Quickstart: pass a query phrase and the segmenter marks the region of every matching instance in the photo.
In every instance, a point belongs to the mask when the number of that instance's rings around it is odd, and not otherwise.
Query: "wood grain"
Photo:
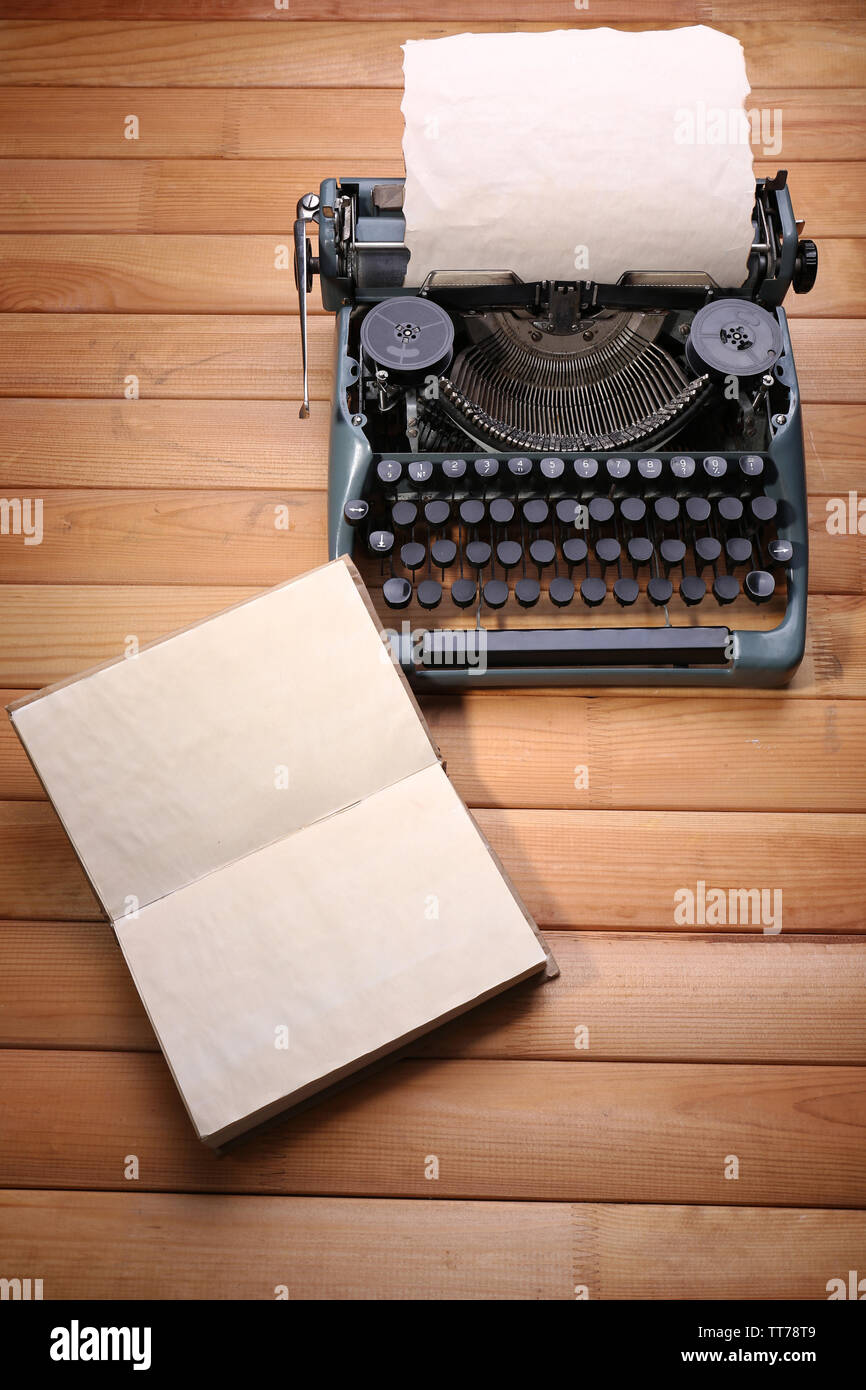
[[[297,168],[322,169],[329,175],[385,174],[384,160],[399,160],[402,126],[400,90],[383,88],[330,89],[318,89],[313,97],[305,89],[183,88],[148,89],[52,87],[49,103],[41,87],[0,88],[0,157],[31,159],[184,159],[195,158],[292,160]],[[793,169],[797,161],[849,161],[866,159],[866,72],[852,67],[847,86],[828,88],[753,85],[748,108],[782,112],[780,162]],[[858,195],[847,170],[840,169],[826,191],[833,198]],[[129,113],[139,116],[138,140],[124,138],[124,122]],[[764,172],[775,159],[756,144],[752,148]],[[798,203],[808,171],[796,169]]]
[[[862,905],[849,886],[858,880],[866,844],[866,821],[862,815],[693,811],[551,810],[476,808],[476,818],[534,918],[546,928],[674,931],[715,924],[676,922],[675,915],[680,889],[699,894],[698,883],[725,890],[757,887],[768,891],[767,907],[772,914],[774,889],[781,893],[781,933],[859,933],[864,930]],[[102,914],[52,807],[40,801],[0,801],[0,919],[92,920]],[[724,926],[734,933],[765,925],[749,919]]]
[[[0,1239],[11,1267],[43,1270],[45,1299],[272,1299],[278,1286],[287,1286],[290,1299],[573,1299],[580,1283],[592,1299],[823,1299],[828,1280],[857,1267],[866,1234],[866,1214],[861,1212],[747,1207],[532,1203],[259,1196],[255,1201],[231,1195],[30,1191],[0,1194]]]
[[[599,1062],[578,1066],[555,1062],[399,1060],[373,1077],[249,1140],[220,1159],[197,1142],[163,1059],[155,1054],[9,1050],[0,1052],[0,1083],[5,1100],[0,1146],[0,1185],[14,1187],[127,1189],[123,1171],[126,1154],[139,1156],[141,1190],[425,1197],[432,1190],[424,1174],[427,1155],[439,1158],[438,1197],[533,1200],[679,1202],[735,1205],[863,1206],[866,1151],[866,1068]],[[739,1180],[724,1179],[729,1155],[739,1158]]]
[[[866,1063],[866,1041],[861,1023],[866,1012],[866,940],[860,937],[791,937],[559,932],[554,945],[561,976],[540,988],[535,982],[516,988],[410,1046],[411,1056],[573,1061],[633,1061]],[[0,1047],[156,1051],[158,1046],[110,927],[102,922],[0,922]]]
[[[310,22],[281,24],[213,21],[208,24],[112,21],[94,22],[67,19],[55,21],[8,21],[0,27],[0,85],[130,87],[400,88],[402,84],[401,44],[409,39],[432,38],[465,31],[465,23],[434,19],[426,22]],[[783,43],[776,21],[732,21],[724,27],[744,45],[749,78],[754,87],[846,88],[865,85],[866,25],[860,17],[844,22],[786,24]],[[549,30],[551,24],[498,19],[473,25],[473,32]],[[677,28],[677,20],[622,24],[622,29]],[[557,28],[594,27],[598,18],[576,24],[563,17]]]

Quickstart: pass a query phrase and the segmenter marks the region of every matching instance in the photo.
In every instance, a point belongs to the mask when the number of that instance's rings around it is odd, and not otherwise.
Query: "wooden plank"
[[[199,314],[286,314],[297,311],[297,299],[288,252],[291,220],[287,215],[282,234],[230,236],[216,235],[168,235],[0,234],[0,313]],[[820,274],[815,288],[806,296],[791,295],[785,303],[791,318],[855,318],[866,313],[866,243],[861,237],[822,241]]]
[[[9,686],[35,689],[122,654],[129,634],[144,643],[199,620],[259,591],[256,587],[118,585],[103,587],[33,585],[17,586],[6,584],[0,592],[0,650],[4,653],[0,677]],[[861,698],[866,694],[866,605],[861,597],[838,595],[831,598],[819,595],[810,600],[807,646],[804,661],[785,695]],[[709,688],[700,692],[700,701],[730,698],[730,692]],[[652,688],[654,699],[682,697],[682,693],[665,686]],[[634,690],[616,685],[603,693],[634,699]],[[780,699],[779,691],[750,691],[748,699]]]
[[[274,585],[328,560],[327,495],[322,489],[299,492],[285,486],[282,490],[228,491],[83,488],[71,491],[41,488],[43,538],[38,546],[7,538],[0,570],[6,583],[28,584],[114,584],[131,576],[140,584]],[[850,525],[849,500],[816,495],[809,499],[810,554],[809,589],[814,594],[860,594],[866,590],[866,556],[860,533],[829,534],[827,526],[842,502],[846,525]],[[730,610],[722,617],[736,627],[744,618]],[[753,613],[745,602],[743,608],[750,619]]]
[[[464,22],[363,22],[282,24],[214,21],[205,25],[180,21],[130,24],[126,18],[119,21],[7,21],[0,26],[0,84],[17,86],[222,87],[402,87],[402,42],[466,31]],[[777,21],[733,21],[724,27],[744,45],[750,82],[756,87],[772,86],[826,88],[865,85],[866,24],[859,19],[847,22],[785,24],[785,41],[780,43]],[[473,25],[473,32],[534,31],[549,29],[551,24],[498,19]],[[618,26],[627,29],[678,27],[676,22],[651,21]],[[564,28],[596,27],[598,16],[575,24],[565,14],[557,26]]]
[[[215,234],[270,234],[285,237],[293,222],[299,192],[315,188],[334,170],[330,160],[274,158],[241,160],[170,158],[157,159],[83,158],[54,159],[0,158],[0,186],[5,190],[0,207],[0,233],[38,232],[55,234],[46,245],[46,260],[53,260],[57,233],[158,233],[164,235]],[[805,219],[810,236],[825,238],[861,238],[866,224],[866,191],[862,164],[840,167],[839,162],[800,163],[789,167],[789,185],[797,216]],[[354,176],[399,176],[403,170],[398,138],[391,156],[353,159]],[[759,160],[756,174],[774,174],[782,152],[775,161]],[[846,268],[832,262],[822,265],[819,283]]]
[[[734,923],[701,922],[696,906],[693,923],[675,920],[682,890],[689,890],[697,901],[703,891],[760,888],[769,892],[765,904],[772,917],[776,890],[781,893],[781,933],[861,933],[864,929],[862,905],[849,886],[859,881],[866,844],[866,824],[862,815],[736,812],[591,810],[519,810],[477,809],[476,816],[534,918],[545,928],[663,931],[702,929],[742,932],[761,925],[743,908]],[[0,920],[92,920],[101,914],[51,805],[37,801],[0,801]]]
[[[45,1299],[160,1299],[169,1291],[174,1299],[270,1299],[284,1285],[291,1299],[574,1299],[576,1284],[585,1285],[591,1299],[825,1299],[827,1280],[857,1267],[866,1234],[866,1214],[857,1211],[746,1207],[528,1203],[261,1196],[253,1203],[240,1196],[199,1194],[32,1192],[17,1190],[0,1193],[0,1237],[10,1268],[42,1271]],[[119,1262],[119,1251],[135,1254]]]
[[[0,343],[0,396],[123,398],[127,376],[136,376],[140,395],[147,398],[252,399],[297,399],[301,391],[300,344],[296,318],[279,315],[64,314],[7,313],[3,316]],[[791,329],[803,401],[848,404],[866,402],[866,377],[861,366],[866,354],[866,320],[796,320]],[[311,396],[317,401],[328,401],[331,391],[334,326],[330,314],[313,318],[309,333]]]
[[[311,491],[327,486],[328,412],[316,408],[308,421],[298,419],[299,401],[84,400],[0,399],[0,435],[4,444],[0,460],[0,487],[7,489],[80,487],[163,488],[280,488]],[[829,405],[809,404],[803,418],[808,480],[812,492],[839,496],[861,486],[866,466],[866,404]]]
[[[369,173],[385,175],[384,161],[399,160],[402,132],[401,89],[353,87],[348,97],[344,88],[319,89],[313,99],[305,89],[146,89],[53,87],[49,103],[41,87],[0,88],[0,157],[35,159],[176,159],[193,158],[294,160],[297,168],[322,169],[326,175]],[[857,160],[866,158],[866,91],[861,87],[755,87],[748,98],[747,109],[782,111],[781,126],[774,114],[772,130],[781,131],[782,147],[777,156],[763,153],[766,145],[758,127],[752,149],[765,171],[775,159],[790,168],[803,160]],[[125,118],[131,113],[139,117],[138,139],[125,139]],[[846,171],[838,170],[838,182],[856,195]],[[804,190],[798,182],[803,170],[795,170],[798,176],[797,206]],[[829,186],[827,194],[835,200],[841,192]]]
[[[413,1056],[512,1060],[866,1063],[863,1017],[866,1013],[866,938],[619,934],[561,931],[554,941],[561,976],[540,988],[535,982],[517,987],[411,1046]],[[0,1047],[156,1051],[158,1046],[110,928],[105,923],[6,922],[0,923]]]
[[[219,1159],[197,1141],[163,1060],[156,1054],[8,1050],[0,1052],[0,1084],[4,1098],[4,1125],[0,1135],[0,1187],[128,1190],[124,1159],[134,1153],[140,1162],[139,1191],[160,1190],[429,1197],[426,1156],[439,1158],[436,1196],[520,1200],[675,1202],[745,1205],[862,1206],[866,1141],[866,1068],[597,1062],[578,1067],[551,1062],[405,1060],[259,1135]],[[725,1180],[730,1154],[739,1158],[739,1180]]]

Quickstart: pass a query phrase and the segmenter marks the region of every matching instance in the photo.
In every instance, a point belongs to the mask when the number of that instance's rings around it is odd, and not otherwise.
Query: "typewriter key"
[[[669,579],[658,577],[653,577],[648,581],[647,592],[649,597],[653,604],[660,607],[669,604],[673,591],[673,585]]]
[[[750,562],[752,553],[752,545],[748,539],[741,537],[732,537],[727,542],[725,548],[730,567],[736,567]]]
[[[414,503],[406,501],[395,503],[391,510],[392,523],[396,529],[409,529],[415,524],[417,517],[417,508]]]
[[[525,479],[532,473],[532,460],[527,457],[516,457],[508,460],[507,468],[509,472],[514,478],[521,479]]]
[[[491,547],[487,542],[479,541],[472,541],[465,546],[465,554],[467,562],[473,568],[482,569],[489,563],[491,556]]]
[[[531,543],[529,549],[530,557],[537,567],[542,570],[554,562],[555,554],[555,548],[552,542],[546,539],[537,539]]]
[[[498,497],[491,500],[489,504],[489,512],[491,520],[496,524],[504,526],[509,524],[514,519],[515,513],[514,504],[507,497]]]
[[[676,498],[669,496],[661,496],[654,502],[654,510],[656,518],[663,524],[671,524],[678,518],[680,511],[680,504]]]
[[[350,500],[344,505],[343,516],[347,523],[352,526],[356,526],[362,523],[367,517],[369,513],[369,504],[363,500]]]
[[[614,514],[614,504],[609,498],[597,496],[592,498],[589,504],[589,511],[590,519],[597,524],[606,524],[610,522]]]
[[[793,547],[790,541],[777,539],[770,542],[767,548],[768,558],[771,564],[775,566],[786,566],[793,560]]]
[[[464,477],[466,473],[466,462],[462,459],[449,459],[442,462],[442,470],[445,477],[451,481],[458,481]]]
[[[639,593],[639,586],[636,580],[632,578],[622,577],[616,580],[613,590],[615,600],[622,607],[630,606],[637,600]]]
[[[653,544],[648,538],[636,537],[629,540],[627,548],[629,557],[636,569],[649,563],[653,554]]]
[[[507,584],[501,580],[491,579],[483,586],[483,599],[491,609],[500,609],[505,605],[509,592]]]
[[[377,466],[377,476],[382,483],[388,485],[392,485],[398,482],[402,474],[402,466],[399,461],[391,460],[381,460]]]
[[[694,549],[699,563],[695,566],[699,569],[717,562],[721,553],[721,544],[716,538],[708,536],[699,538],[695,543]]]
[[[571,579],[562,577],[555,577],[550,582],[548,590],[551,601],[556,607],[565,607],[573,600],[575,591],[574,585]]]
[[[475,601],[477,589],[476,583],[472,580],[462,577],[454,582],[451,589],[451,597],[456,606],[463,608],[470,606]]]
[[[662,464],[661,459],[653,457],[651,458],[638,458],[638,472],[645,480],[653,480],[659,478],[662,472]]]
[[[514,567],[520,563],[523,553],[521,545],[514,541],[502,541],[497,545],[496,552],[499,562],[506,571]]]
[[[547,480],[552,481],[558,479],[563,475],[565,468],[564,462],[561,458],[555,457],[544,457],[540,463],[540,469],[542,474]]]
[[[442,587],[439,581],[428,579],[418,584],[417,591],[418,604],[423,608],[429,610],[436,607],[440,603],[442,596]]]
[[[409,478],[413,485],[420,487],[426,485],[432,478],[433,469],[432,462],[420,460],[410,463],[408,469]]]
[[[469,499],[462,501],[459,508],[460,519],[466,527],[476,527],[483,521],[485,513],[484,503],[479,499]]]
[[[646,516],[646,505],[642,498],[632,496],[623,499],[620,505],[620,512],[623,519],[631,525],[639,524]]]
[[[739,581],[732,575],[723,574],[716,577],[713,583],[713,593],[719,603],[724,606],[735,601],[739,595],[740,591]]]
[[[678,539],[669,539],[661,542],[659,549],[661,557],[665,567],[665,574],[669,574],[670,569],[680,566],[683,562],[686,552],[686,545]]]
[[[744,475],[751,478],[761,476],[764,466],[764,462],[760,455],[748,454],[739,457],[739,468]]]
[[[598,462],[595,458],[589,457],[577,458],[574,462],[574,470],[578,479],[582,481],[588,481],[594,478],[598,471]]]
[[[703,468],[706,475],[711,479],[719,479],[725,476],[727,469],[727,462],[722,456],[709,455],[704,458],[703,463]]]
[[[619,542],[614,538],[603,538],[596,543],[595,552],[603,570],[619,562],[621,554],[621,548]]]
[[[578,504],[572,497],[558,500],[555,509],[557,518],[562,525],[569,527],[574,524],[577,516]]]
[[[765,495],[758,495],[751,500],[750,509],[753,519],[760,524],[767,524],[775,518],[777,513],[777,505],[775,500]]]
[[[682,481],[689,479],[694,475],[696,467],[694,458],[690,456],[680,455],[674,455],[671,460],[671,470],[675,478]]]
[[[540,585],[537,580],[529,578],[522,578],[515,584],[515,596],[518,602],[525,608],[534,606],[538,601],[540,594]]]
[[[685,575],[681,581],[679,591],[682,598],[687,606],[694,606],[700,603],[706,594],[706,585],[703,579],[694,575]]]
[[[405,608],[410,602],[412,594],[412,585],[405,577],[392,577],[383,584],[383,597],[388,606],[395,609]]]
[[[606,461],[606,468],[609,478],[616,480],[623,480],[629,476],[631,469],[631,462],[626,458],[611,458]]]
[[[563,544],[562,549],[563,555],[570,567],[575,565],[584,563],[587,557],[588,550],[586,542],[582,538],[574,537],[566,540]]]
[[[383,530],[375,530],[370,533],[368,543],[371,553],[382,555],[389,555],[393,549],[394,543],[394,537],[393,533]]]
[[[695,524],[704,524],[708,520],[711,510],[710,504],[705,498],[698,496],[692,496],[687,499],[686,506],[687,513],[691,521]]]
[[[735,523],[741,520],[743,513],[743,507],[742,503],[738,497],[730,496],[723,496],[718,501],[717,506],[720,517],[727,523]]]
[[[775,581],[772,575],[765,571],[758,570],[747,573],[744,583],[744,589],[747,596],[751,601],[759,605],[768,601],[773,595],[775,588]]]
[[[456,557],[457,549],[456,543],[448,538],[440,538],[433,542],[431,549],[432,562],[438,567],[444,570],[452,565]]]
[[[477,480],[487,483],[494,481],[498,474],[499,470],[499,460],[490,456],[484,456],[474,460],[473,467],[473,471]]]
[[[599,606],[606,596],[607,590],[605,582],[601,578],[589,576],[582,580],[580,590],[583,601],[590,607]]]
[[[445,525],[450,517],[450,507],[447,501],[441,500],[434,500],[425,504],[424,513],[427,523],[432,527],[439,528]]]
[[[523,514],[526,521],[529,525],[534,527],[543,525],[548,520],[549,510],[547,502],[542,499],[530,499],[523,504]]]
[[[426,551],[424,545],[416,542],[408,542],[401,547],[400,556],[401,562],[405,568],[413,572],[419,569],[424,564],[426,557]]]

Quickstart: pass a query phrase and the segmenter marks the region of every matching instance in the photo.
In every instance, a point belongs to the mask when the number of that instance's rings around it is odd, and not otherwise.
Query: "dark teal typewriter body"
[[[306,415],[306,298],[318,273],[325,307],[336,315],[330,434],[328,524],[330,556],[349,554],[358,565],[401,664],[415,687],[436,690],[512,685],[784,685],[802,661],[806,631],[808,531],[800,397],[783,298],[812,288],[818,267],[814,242],[800,240],[784,172],[757,182],[748,278],[741,287],[718,287],[704,275],[635,270],[610,286],[589,282],[522,282],[506,269],[466,272],[444,269],[412,287],[402,211],[402,180],[330,179],[300,201],[295,229],[296,276],[300,293]],[[318,255],[307,238],[310,221],[318,223]]]

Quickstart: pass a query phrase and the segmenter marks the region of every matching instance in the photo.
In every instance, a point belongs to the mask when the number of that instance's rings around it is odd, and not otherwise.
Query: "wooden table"
[[[821,245],[817,289],[789,302],[805,409],[813,543],[809,644],[803,668],[787,692],[487,693],[424,704],[454,777],[552,943],[563,971],[555,985],[514,993],[428,1040],[410,1058],[218,1159],[197,1145],[116,948],[61,829],[8,726],[0,728],[0,1094],[0,1276],[42,1278],[45,1297],[462,1297],[825,1298],[828,1280],[866,1269],[864,954],[866,538],[826,533],[826,500],[863,487],[866,425],[866,26],[859,1],[594,0],[583,22],[627,21],[633,28],[705,18],[743,40],[757,107],[783,111],[783,153],[757,159],[758,172],[789,166],[795,207]],[[324,561],[330,320],[319,311],[312,325],[312,420],[298,421],[299,351],[289,245],[296,198],[326,175],[400,171],[400,41],[469,28],[555,27],[576,18],[573,4],[551,0],[379,0],[377,22],[354,22],[350,0],[291,0],[291,18],[266,0],[42,1],[34,23],[23,1],[4,0],[0,66],[0,311],[0,464],[3,496],[44,499],[44,543],[0,535],[0,681],[7,699],[82,669]],[[698,882],[783,889],[781,934],[676,929],[672,894]],[[288,503],[291,531],[274,529],[274,507]]]

